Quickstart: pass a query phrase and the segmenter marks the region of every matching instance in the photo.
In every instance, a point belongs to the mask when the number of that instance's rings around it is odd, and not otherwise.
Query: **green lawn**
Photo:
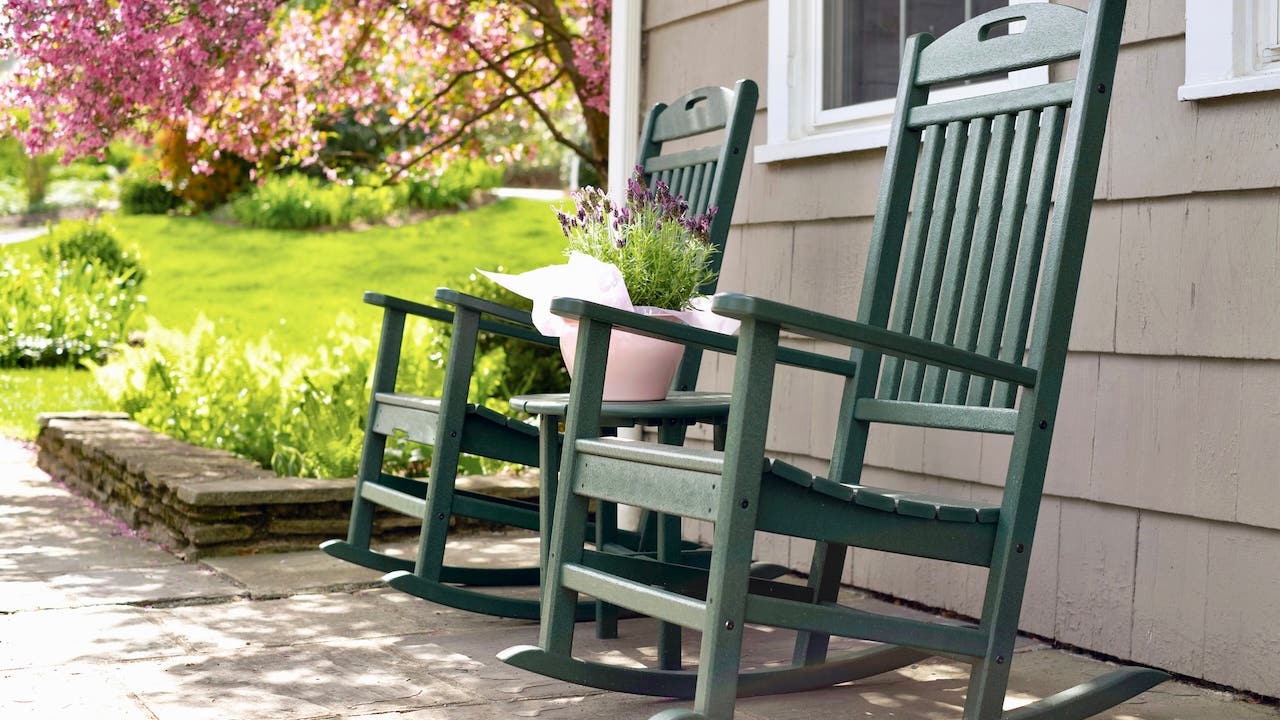
[[[0,435],[33,440],[38,430],[36,422],[37,414],[44,412],[109,409],[109,403],[89,372],[67,368],[40,368],[27,370],[0,370]]]
[[[167,326],[186,329],[201,312],[227,334],[255,338],[270,332],[278,348],[311,348],[341,312],[355,316],[358,327],[375,325],[380,310],[360,302],[364,290],[375,290],[417,300],[430,300],[437,286],[458,282],[477,268],[490,269],[500,264],[515,272],[561,261],[565,243],[554,214],[543,201],[508,199],[476,210],[439,216],[419,224],[396,228],[378,227],[362,231],[309,232],[256,230],[215,223],[203,218],[127,216],[114,220],[123,242],[140,246],[149,275],[143,288],[148,300],[146,312]]]
[[[360,302],[364,290],[374,290],[422,301],[431,299],[436,287],[463,280],[473,271],[502,265],[513,272],[562,261],[564,241],[554,214],[543,201],[508,199],[475,210],[438,216],[416,225],[327,232],[254,230],[223,224],[201,217],[121,216],[112,221],[124,243],[140,248],[148,275],[143,288],[148,300],[145,311],[170,328],[188,330],[201,312],[216,323],[220,333],[252,340],[270,333],[276,350],[312,350],[342,312],[354,316],[357,328],[365,328],[375,337],[381,312]],[[103,409],[107,404],[88,372],[64,370],[0,371],[0,434],[30,439],[36,434],[35,415],[46,410]]]

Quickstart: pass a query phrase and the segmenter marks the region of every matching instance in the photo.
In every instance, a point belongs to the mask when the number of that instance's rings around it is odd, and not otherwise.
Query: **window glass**
[[[971,17],[1008,4],[1005,0],[823,0],[822,33],[823,46],[822,67],[822,109],[829,109],[894,97],[898,78],[900,57],[906,37],[923,31],[937,37]],[[992,36],[1007,33],[1006,25],[992,31]]]

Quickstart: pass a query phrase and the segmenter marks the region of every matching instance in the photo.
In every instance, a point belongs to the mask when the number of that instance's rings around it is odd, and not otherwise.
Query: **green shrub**
[[[488,361],[484,364],[493,375],[485,379],[493,397],[502,399],[535,392],[566,392],[569,388],[569,378],[558,348],[528,342],[494,333],[480,333],[478,340],[477,354]],[[526,311],[531,309],[533,302],[473,273],[465,282],[449,285],[457,291]],[[432,347],[432,355],[447,355],[450,332],[449,326],[443,326]],[[495,409],[506,412],[505,402],[500,402]],[[497,272],[505,272],[500,266]]]
[[[460,208],[467,205],[476,190],[488,190],[499,186],[503,179],[503,166],[488,163],[482,160],[473,159],[457,161],[448,166],[436,176],[430,178],[410,180],[403,183],[409,186],[409,201],[412,206],[427,210]]]
[[[62,260],[74,265],[93,264],[111,275],[122,279],[130,286],[140,286],[146,275],[137,251],[125,251],[113,229],[98,222],[67,221],[60,223],[38,247],[39,256],[47,263],[54,264]]]
[[[211,322],[200,317],[189,334],[168,330],[149,318],[145,347],[122,347],[109,364],[93,366],[96,379],[115,407],[131,414],[137,422],[186,442],[235,452],[283,475],[318,477],[351,477],[357,469],[369,399],[371,370],[376,350],[372,332],[357,336],[349,318],[339,318],[325,343],[315,352],[283,355],[266,338],[253,343],[219,336]],[[397,388],[401,391],[438,396],[441,386],[440,356],[431,357],[433,330],[424,323],[416,323],[406,337]],[[387,467],[393,471],[413,470],[424,474],[430,462],[430,448],[393,437],[387,445]],[[496,375],[490,359],[481,359],[472,385],[477,394],[491,394],[494,389],[486,384]],[[477,458],[464,458],[462,472],[475,473],[495,468],[497,463],[484,464]]]
[[[329,212],[318,196],[322,186],[319,180],[302,175],[295,174],[286,176],[274,176],[231,203],[232,215],[242,224],[252,227],[272,229],[303,229],[329,224]]]
[[[116,344],[125,338],[129,321],[144,299],[139,292],[140,268],[136,267],[136,256],[120,251],[114,237],[100,235],[98,229],[88,225],[89,229],[71,230],[33,256],[20,250],[8,250],[0,260],[0,312],[4,317],[6,328],[0,338],[0,367],[73,366],[84,360],[103,360]],[[111,261],[81,256],[79,252],[115,256]],[[63,257],[61,248],[64,240],[69,254]]]
[[[161,179],[158,167],[150,163],[143,163],[130,169],[121,180],[119,200],[121,211],[127,214],[164,214],[181,206],[182,201],[174,192],[172,186]]]

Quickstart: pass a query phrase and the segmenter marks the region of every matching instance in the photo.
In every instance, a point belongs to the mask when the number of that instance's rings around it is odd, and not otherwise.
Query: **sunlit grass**
[[[562,261],[565,243],[552,210],[543,201],[508,199],[471,211],[441,215],[413,225],[371,228],[363,231],[279,231],[248,229],[200,217],[124,216],[110,219],[125,246],[138,246],[148,275],[142,290],[148,303],[135,319],[136,327],[144,327],[146,314],[156,317],[166,327],[189,331],[200,313],[214,321],[219,333],[252,340],[270,334],[273,347],[283,352],[313,350],[342,312],[354,317],[356,328],[376,338],[381,311],[360,301],[364,290],[374,290],[420,301],[431,301],[436,287],[458,283],[477,268],[490,269],[500,265],[515,272]],[[36,432],[36,416],[39,412],[109,408],[88,371],[47,370],[0,370],[0,435],[32,439]]]

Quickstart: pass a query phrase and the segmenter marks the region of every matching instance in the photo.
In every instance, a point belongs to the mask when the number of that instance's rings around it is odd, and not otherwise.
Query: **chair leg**
[[[460,456],[466,411],[466,405],[474,363],[479,321],[479,312],[460,307],[456,311],[440,404],[438,419],[415,574],[429,581],[439,581],[441,577],[445,546],[454,495],[457,469]]]
[[[562,485],[554,500],[556,521],[552,528],[543,528],[542,532],[551,534],[547,564],[544,566],[539,637],[539,646],[548,653],[569,657],[572,651],[576,607],[578,603],[578,593],[563,586],[563,563],[581,560],[587,531],[588,499],[569,491]]]
[[[618,516],[616,503],[604,501],[597,501],[596,524],[596,546],[601,549],[618,541]],[[596,601],[596,637],[600,639],[616,639],[618,635],[619,610],[617,606],[601,601]]]
[[[839,585],[847,552],[847,546],[838,544],[819,542],[815,546],[811,563],[808,586],[814,592],[814,603],[835,601],[838,597]],[[792,662],[796,665],[809,665],[822,662],[826,659],[829,643],[830,635],[803,631],[798,633]]]
[[[716,550],[711,569],[712,578],[708,588],[705,619],[703,625],[698,677],[694,707],[694,711],[707,720],[732,720],[736,700],[745,616],[745,591],[748,581],[752,549],[750,541],[737,547],[717,543],[724,550]],[[735,593],[734,588],[743,588],[742,592]]]

